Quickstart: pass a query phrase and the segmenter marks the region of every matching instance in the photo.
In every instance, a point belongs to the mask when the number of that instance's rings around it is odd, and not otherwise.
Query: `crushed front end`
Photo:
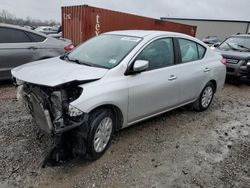
[[[41,130],[47,133],[54,135],[60,134],[70,130],[81,125],[86,121],[87,115],[74,107],[70,103],[80,96],[81,92],[82,92],[82,88],[70,86],[62,89],[60,88],[52,88],[34,85],[32,84],[25,83],[17,87],[17,92],[18,98],[22,100],[22,101],[28,108],[34,119]]]
[[[83,89],[75,84],[67,84],[57,87],[50,87],[37,85],[29,83],[24,82],[18,84],[17,91],[17,96],[18,100],[22,102],[31,114],[41,131],[45,133],[50,135],[55,141],[55,146],[51,148],[51,150],[45,160],[44,165],[48,163],[52,164],[56,164],[59,162],[64,161],[73,156],[85,155],[86,151],[85,142],[87,138],[88,127],[87,123],[88,119],[88,114],[85,113],[71,105],[70,103],[78,98],[82,94]]]

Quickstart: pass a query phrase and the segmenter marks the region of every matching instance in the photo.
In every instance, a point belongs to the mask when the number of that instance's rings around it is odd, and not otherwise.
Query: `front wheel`
[[[89,124],[91,128],[89,133],[88,135],[87,146],[89,155],[90,153],[91,160],[96,160],[102,156],[108,147],[110,143],[110,141],[114,131],[114,122],[115,124],[114,118],[115,120],[114,115],[111,110],[107,109],[99,109],[92,113],[89,120]]]
[[[197,111],[203,111],[207,109],[210,105],[213,99],[214,94],[215,90],[215,87],[214,86],[210,81],[204,88],[201,93],[199,97],[193,104],[193,108]]]

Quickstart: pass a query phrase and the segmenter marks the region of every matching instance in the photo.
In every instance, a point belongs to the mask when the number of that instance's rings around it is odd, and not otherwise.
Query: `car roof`
[[[248,34],[238,34],[234,35],[229,36],[231,37],[250,37],[250,35]]]
[[[48,38],[48,36],[44,34],[37,32],[33,30],[27,29],[27,28],[16,25],[1,23],[0,22],[0,27],[4,27],[8,28],[17,29],[33,33],[37,35],[44,36],[42,37]]]
[[[217,36],[207,36],[210,37],[217,38]]]
[[[113,31],[105,33],[106,34],[123,35],[130,36],[139,37],[143,38],[149,36],[165,35],[174,36],[183,36],[187,37],[188,35],[183,34],[174,32],[161,31],[153,30],[122,30],[118,31]]]

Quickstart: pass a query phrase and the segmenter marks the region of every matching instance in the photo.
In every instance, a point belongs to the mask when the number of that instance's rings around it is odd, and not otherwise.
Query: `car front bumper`
[[[250,75],[249,77],[250,71],[250,66],[239,64],[241,63],[235,64],[233,64],[227,63],[227,76],[236,77],[240,78],[241,79],[250,79]]]
[[[88,114],[86,113],[82,113],[81,116],[80,120],[76,121],[67,119],[65,119],[65,115],[63,111],[59,106],[58,108],[59,103],[55,105],[56,101],[57,102],[54,98],[54,101],[50,100],[48,100],[47,96],[43,96],[41,90],[40,93],[34,89],[26,91],[28,90],[22,85],[17,87],[17,97],[20,102],[26,106],[26,107],[33,117],[40,130],[41,130],[45,133],[52,135],[58,135],[71,130],[75,128],[85,124],[86,123],[88,118]]]

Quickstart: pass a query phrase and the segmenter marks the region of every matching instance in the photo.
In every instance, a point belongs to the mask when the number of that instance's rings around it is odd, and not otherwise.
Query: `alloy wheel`
[[[109,142],[112,132],[113,123],[111,118],[109,117],[105,117],[99,124],[96,130],[94,138],[94,147],[95,151],[99,153],[105,150],[105,149]]]

